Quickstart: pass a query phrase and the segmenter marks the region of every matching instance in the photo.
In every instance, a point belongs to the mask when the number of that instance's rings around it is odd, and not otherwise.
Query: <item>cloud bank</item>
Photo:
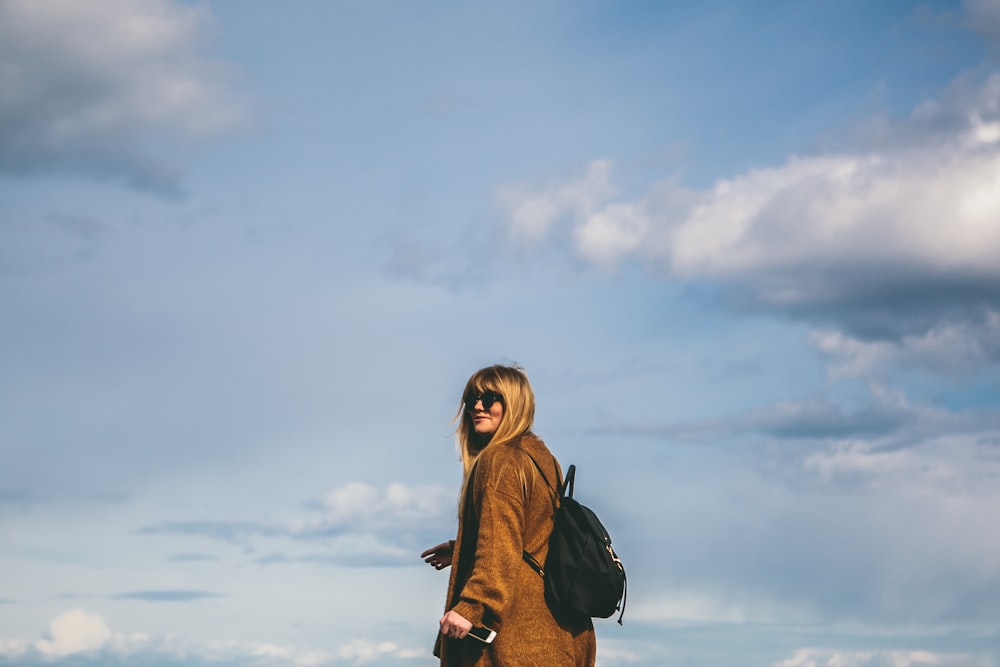
[[[222,640],[205,642],[187,641],[169,637],[153,637],[144,633],[114,633],[99,614],[80,609],[73,609],[56,616],[50,623],[47,637],[34,640],[0,637],[0,665],[16,665],[23,667],[66,664],[87,667],[111,664],[154,665],[161,667],[208,665],[258,665],[272,667],[321,667],[325,665],[354,665],[373,664],[386,666],[408,664],[413,657],[426,657],[427,649],[404,648],[391,641],[375,641],[359,638],[337,647],[322,650],[265,643],[245,643]]]
[[[839,651],[820,649],[803,649],[798,651],[790,658],[774,663],[773,667],[954,667],[979,667],[984,664],[981,657],[964,654],[946,654],[923,651]]]

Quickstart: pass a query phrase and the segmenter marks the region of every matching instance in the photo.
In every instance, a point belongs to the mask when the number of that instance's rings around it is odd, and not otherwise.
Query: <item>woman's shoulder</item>
[[[517,443],[517,447],[523,451],[532,455],[540,454],[551,455],[551,453],[544,441],[533,433],[529,432],[523,436]]]
[[[552,456],[544,442],[534,434],[529,432],[512,441],[494,446],[487,446],[480,455],[477,466],[484,471],[512,465],[522,467],[533,467],[532,459],[540,465],[545,465],[545,461]]]
[[[530,433],[509,442],[489,444],[479,455],[475,465],[474,485],[479,488],[506,492],[512,495],[520,495],[521,481],[526,473],[534,466],[528,454],[541,463],[542,460],[537,448],[540,441]]]

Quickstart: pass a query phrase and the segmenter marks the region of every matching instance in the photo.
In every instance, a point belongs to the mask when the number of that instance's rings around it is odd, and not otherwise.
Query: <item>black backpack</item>
[[[623,564],[613,550],[611,538],[594,512],[573,499],[575,476],[575,465],[570,465],[564,481],[560,483],[558,491],[552,487],[537,461],[528,454],[548,486],[556,495],[554,526],[549,542],[549,551],[543,568],[526,550],[522,557],[544,580],[546,602],[557,620],[577,625],[590,617],[607,618],[620,610],[618,623],[622,624],[625,606],[627,581]]]

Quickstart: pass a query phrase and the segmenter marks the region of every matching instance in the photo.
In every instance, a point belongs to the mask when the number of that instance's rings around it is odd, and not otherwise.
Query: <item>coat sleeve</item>
[[[484,625],[498,631],[515,592],[516,568],[522,567],[523,541],[526,511],[521,479],[516,462],[506,457],[490,457],[480,463],[474,482],[473,511],[478,522],[478,536],[471,575],[465,584],[453,609],[478,627]]]

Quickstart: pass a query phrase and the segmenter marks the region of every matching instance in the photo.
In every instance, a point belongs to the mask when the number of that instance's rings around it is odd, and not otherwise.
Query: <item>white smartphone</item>
[[[487,644],[491,644],[494,640],[497,634],[495,631],[485,627],[473,627],[467,635]]]

